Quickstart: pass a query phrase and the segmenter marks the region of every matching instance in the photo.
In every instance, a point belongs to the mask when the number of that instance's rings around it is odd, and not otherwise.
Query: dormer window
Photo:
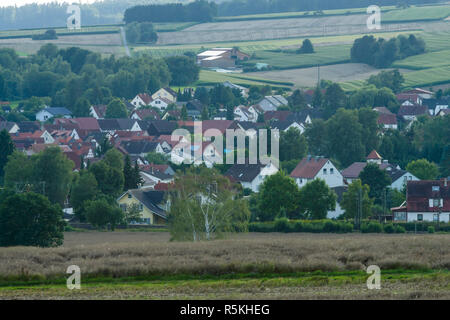
[[[434,192],[438,192],[440,189],[440,187],[438,186],[432,186],[432,191]]]

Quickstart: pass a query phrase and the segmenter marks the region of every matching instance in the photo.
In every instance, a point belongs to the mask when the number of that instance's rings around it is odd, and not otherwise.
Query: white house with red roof
[[[295,181],[300,188],[304,186],[308,182],[318,178],[323,179],[330,188],[338,187],[344,185],[343,177],[339,171],[334,165],[328,158],[320,157],[307,156],[301,161],[291,173],[290,175]]]
[[[150,106],[158,109],[161,111],[165,111],[170,104],[174,102],[167,98],[163,97],[158,97],[154,99],[153,100],[153,101],[149,103]]]
[[[172,103],[175,103],[177,100],[177,94],[175,91],[168,87],[164,88],[162,88],[155,92],[151,97],[154,100],[158,98],[164,98],[168,100]]]
[[[149,94],[145,93],[141,93],[137,95],[136,96],[131,102],[132,105],[136,108],[144,107],[145,106],[149,106],[150,104],[153,100],[151,96]]]

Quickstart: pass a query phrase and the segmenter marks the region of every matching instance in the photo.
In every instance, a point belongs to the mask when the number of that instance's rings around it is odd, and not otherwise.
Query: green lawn
[[[430,68],[434,68],[442,66],[446,66],[450,65],[450,50],[444,50],[442,51],[432,52],[414,56],[409,57],[405,59],[397,61],[392,66],[398,68],[403,68],[417,70]]]

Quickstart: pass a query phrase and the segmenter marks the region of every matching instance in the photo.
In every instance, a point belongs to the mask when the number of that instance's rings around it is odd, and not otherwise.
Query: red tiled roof
[[[146,105],[147,105],[153,101],[153,100],[149,94],[145,93],[141,94],[138,94],[139,97],[143,100]]]
[[[368,155],[366,159],[379,160],[383,158],[378,154],[378,152],[376,150],[372,150],[369,155]]]
[[[290,176],[293,178],[300,178],[313,179],[318,173],[321,169],[321,168],[330,160],[326,158],[310,157],[312,158],[306,157],[301,161],[291,173]]]
[[[274,119],[276,119],[280,121],[284,121],[293,113],[290,111],[268,111],[264,113],[264,120],[267,121]]]
[[[398,113],[399,116],[418,115],[428,114],[428,109],[426,106],[422,105],[414,105],[412,106],[400,106]]]
[[[397,118],[395,114],[379,113],[377,121],[377,124],[382,125],[396,125],[397,123]]]
[[[221,133],[225,133],[226,129],[227,129],[232,125],[233,121],[231,120],[204,120],[206,121],[202,121],[202,130],[203,134],[209,129],[218,129]]]
[[[341,172],[341,173],[344,178],[354,179],[359,177],[360,172],[364,169],[367,164],[366,162],[355,162]]]
[[[91,107],[95,110],[95,112],[99,118],[104,118],[106,113],[107,105],[95,105]]]
[[[159,115],[155,110],[151,109],[136,109],[133,113],[137,114],[141,120],[143,120],[149,117],[151,117],[151,120],[160,120],[160,116]]]
[[[407,181],[407,212],[439,212],[440,210],[443,212],[450,212],[450,181],[444,182],[444,180],[424,180],[420,181]],[[443,208],[429,206],[429,199],[443,199]],[[439,187],[439,191],[433,191],[432,186]]]

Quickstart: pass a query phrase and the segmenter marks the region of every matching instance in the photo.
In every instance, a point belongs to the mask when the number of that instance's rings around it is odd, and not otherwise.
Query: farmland
[[[93,297],[126,299],[135,298],[222,298],[265,299],[327,298],[340,297],[345,299],[366,298],[449,298],[449,276],[450,249],[442,245],[450,240],[449,235],[443,234],[430,235],[292,234],[238,234],[228,239],[196,243],[169,242],[169,234],[161,232],[129,232],[122,231],[113,233],[97,232],[76,232],[66,233],[64,246],[57,248],[35,248],[17,247],[0,249],[0,259],[7,262],[0,265],[0,298],[35,298],[54,299],[69,298],[88,299]],[[72,264],[79,265],[82,271],[82,290],[71,292],[65,288],[65,269]],[[364,270],[370,264],[379,265],[382,271],[382,288],[388,289],[375,292],[366,289],[365,282],[367,275]]]

